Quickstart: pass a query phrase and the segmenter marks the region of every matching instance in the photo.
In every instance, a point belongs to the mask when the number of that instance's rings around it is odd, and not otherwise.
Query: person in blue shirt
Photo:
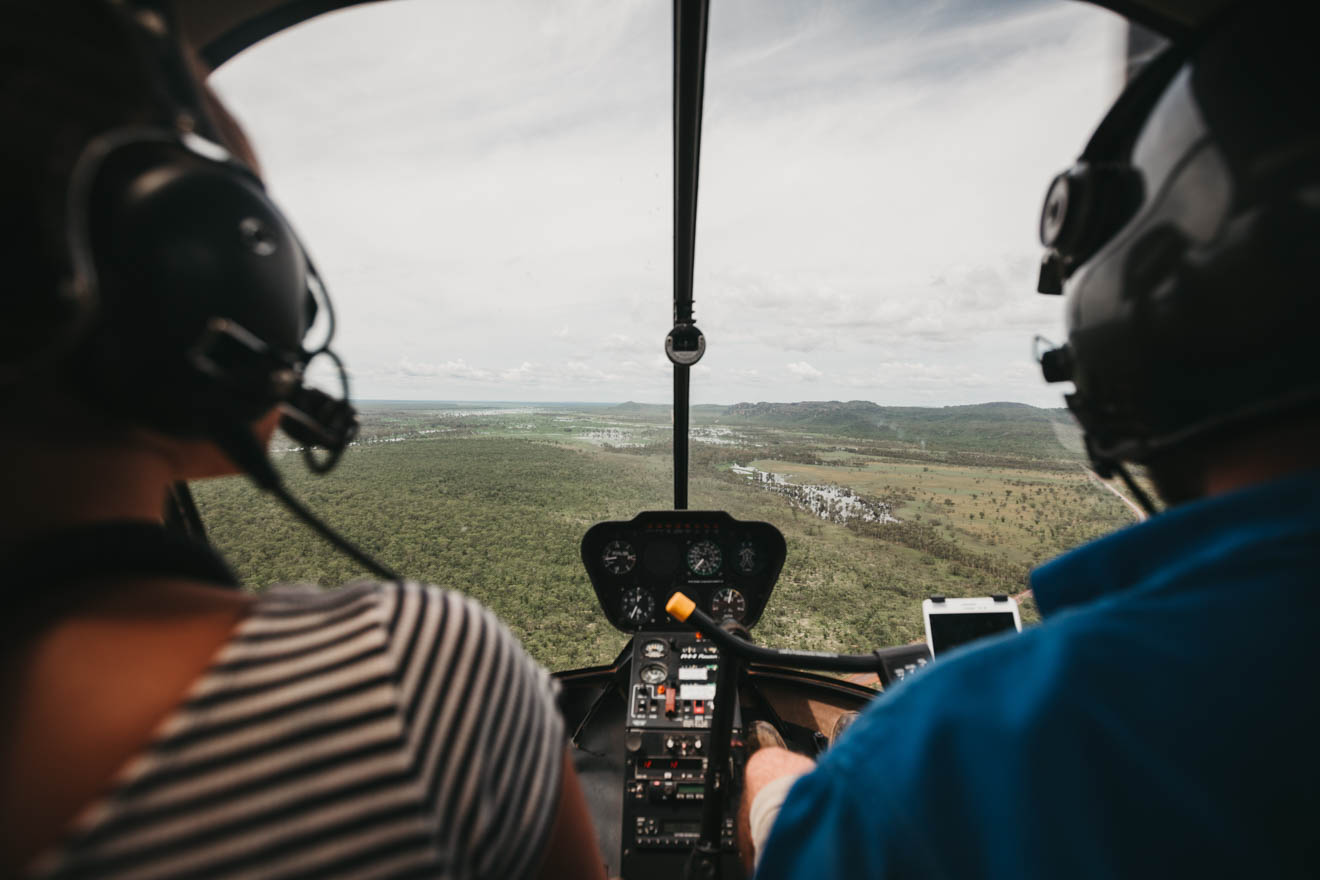
[[[1068,342],[1041,360],[1047,379],[1076,385],[1066,399],[1083,428],[1094,468],[1129,480],[1125,463],[1143,463],[1169,509],[1149,520],[1089,544],[1037,569],[1030,580],[1044,623],[957,651],[875,701],[818,764],[779,748],[761,749],[747,764],[741,830],[745,851],[755,850],[757,880],[859,878],[1320,877],[1320,493],[1320,365],[1311,342],[1320,319],[1320,63],[1284,4],[1242,5],[1195,44],[1175,44],[1132,80],[1074,167],[1054,180],[1042,216],[1042,292],[1067,294]]]

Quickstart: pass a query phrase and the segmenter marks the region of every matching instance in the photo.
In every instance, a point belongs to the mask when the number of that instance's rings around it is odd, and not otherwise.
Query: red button
[[[694,709],[694,714],[701,715],[705,713],[705,704],[702,702],[696,702]]]

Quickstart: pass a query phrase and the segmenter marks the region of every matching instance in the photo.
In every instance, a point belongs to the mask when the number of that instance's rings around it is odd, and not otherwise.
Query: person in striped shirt
[[[0,653],[0,876],[65,877],[604,877],[590,818],[565,746],[554,683],[491,612],[460,594],[414,583],[361,583],[334,591],[280,586],[256,595],[222,587],[233,576],[209,551],[175,544],[161,523],[164,498],[173,482],[233,473],[237,469],[212,443],[166,437],[97,408],[55,368],[4,385],[0,458],[7,503],[0,507],[0,543],[9,602]],[[158,97],[151,70],[116,26],[107,4],[61,0],[9,0],[0,34],[0,108],[4,157],[0,172],[6,344],[24,333],[34,294],[49,293],[58,275],[62,200],[73,163],[85,143],[106,130],[152,117]],[[61,575],[61,548],[76,531],[100,536],[108,557],[145,540],[165,557],[180,552],[211,575],[186,575],[170,570]],[[206,109],[229,150],[257,169],[245,137],[214,96],[204,90]],[[257,426],[266,441],[275,427],[273,413]]]

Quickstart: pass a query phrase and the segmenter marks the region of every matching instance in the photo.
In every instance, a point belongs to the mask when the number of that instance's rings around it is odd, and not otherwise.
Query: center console
[[[622,875],[629,880],[669,879],[680,876],[692,846],[700,836],[705,776],[711,744],[710,731],[716,700],[720,658],[714,646],[694,632],[642,631],[635,634],[626,714],[622,846]],[[729,863],[725,876],[737,876],[733,805],[727,797],[722,845]],[[735,706],[734,729],[742,727]]]

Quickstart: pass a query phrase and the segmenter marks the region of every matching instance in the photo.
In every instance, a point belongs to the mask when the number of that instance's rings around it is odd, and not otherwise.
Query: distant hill
[[[668,404],[652,404],[629,401],[624,403],[608,407],[606,411],[614,415],[655,420],[662,420],[668,422],[672,420],[672,406]],[[728,407],[721,404],[691,405],[690,414],[694,421],[699,418],[708,421],[725,413]]]
[[[1042,409],[1021,403],[1004,402],[942,407],[889,407],[866,401],[810,401],[791,403],[745,402],[732,405],[706,404],[691,406],[691,420],[694,425],[753,426],[800,431],[881,444],[892,443],[922,447],[931,452],[975,453],[1044,459],[1082,459],[1083,451],[1080,432],[1067,409]],[[618,404],[596,403],[516,403],[504,401],[409,401],[359,401],[363,411],[436,411],[520,407],[542,410],[588,411],[592,413],[667,425],[672,424],[672,405],[631,401]]]
[[[668,415],[672,407],[664,404],[651,404],[627,401],[622,403],[608,407],[608,412],[619,415]]]
[[[716,416],[701,421],[798,429],[865,440],[902,442],[949,450],[1055,458],[1080,456],[1082,450],[1078,430],[1066,409],[1044,409],[1018,403],[1003,402],[947,407],[884,407],[868,401],[811,401],[794,403],[737,403]]]

